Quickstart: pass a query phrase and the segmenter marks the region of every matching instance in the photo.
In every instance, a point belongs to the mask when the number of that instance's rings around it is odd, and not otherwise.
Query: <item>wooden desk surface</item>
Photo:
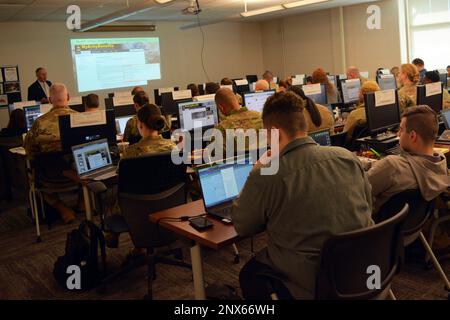
[[[189,225],[189,221],[179,222],[164,220],[160,220],[159,224],[175,233],[199,243],[204,246],[217,250],[223,247],[234,243],[238,237],[237,232],[232,224],[226,224],[212,217],[208,216],[208,219],[213,223],[213,227],[201,233]],[[205,213],[203,200],[197,200],[199,201],[192,202],[155,213],[149,215],[149,220],[153,223],[157,223],[158,219],[165,218],[177,218],[183,216],[196,216]]]

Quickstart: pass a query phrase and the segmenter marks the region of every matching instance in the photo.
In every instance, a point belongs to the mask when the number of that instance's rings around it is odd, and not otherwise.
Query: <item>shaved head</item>
[[[50,101],[53,105],[54,106],[68,106],[69,96],[67,89],[65,85],[61,83],[54,83],[50,88]]]
[[[215,99],[216,105],[217,105],[221,112],[226,115],[229,115],[232,110],[239,110],[240,106],[236,96],[233,91],[228,88],[221,88],[216,92]]]
[[[255,91],[262,91],[269,90],[270,88],[269,82],[267,80],[261,79],[262,80],[258,80],[255,84]]]

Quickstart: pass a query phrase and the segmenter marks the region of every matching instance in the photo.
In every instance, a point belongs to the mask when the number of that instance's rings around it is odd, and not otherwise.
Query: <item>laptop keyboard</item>
[[[93,179],[98,181],[101,180],[105,180],[109,178],[111,178],[117,175],[116,171],[112,171],[105,173],[98,176],[93,177]]]

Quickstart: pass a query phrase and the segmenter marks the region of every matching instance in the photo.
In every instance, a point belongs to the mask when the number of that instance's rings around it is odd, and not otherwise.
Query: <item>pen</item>
[[[379,158],[381,158],[381,156],[377,151],[372,148],[369,149]]]

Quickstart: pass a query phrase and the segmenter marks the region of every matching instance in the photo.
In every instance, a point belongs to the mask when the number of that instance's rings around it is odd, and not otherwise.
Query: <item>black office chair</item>
[[[364,137],[369,136],[370,133],[368,129],[367,125],[357,125],[353,131],[353,133],[351,139],[346,143],[347,148],[351,151],[358,151],[360,146],[357,140]]]
[[[20,167],[17,163],[17,157],[9,151],[12,148],[19,147],[23,145],[23,140],[22,136],[18,136],[14,137],[0,137],[0,200],[12,201],[12,188],[17,180],[21,181],[23,185],[25,185],[26,177],[25,167],[25,163],[23,160]]]
[[[31,205],[36,224],[37,242],[41,242],[39,223],[39,216],[36,195],[39,196],[40,202],[40,210],[50,230],[52,221],[45,211],[45,206],[43,198],[43,193],[51,194],[55,193],[59,194],[68,193],[76,193],[79,189],[79,185],[63,175],[63,171],[71,169],[70,160],[70,156],[61,152],[49,152],[49,153],[36,154],[30,162],[30,168],[29,177],[30,181]]]
[[[404,245],[405,247],[411,244],[418,239],[421,241],[434,266],[445,284],[445,290],[450,291],[450,283],[439,262],[433,252],[431,247],[422,232],[422,229],[424,225],[430,217],[434,210],[435,200],[430,201],[426,201],[421,194],[419,190],[406,190],[390,198],[381,208],[378,213],[374,218],[377,221],[383,221],[388,218],[402,206],[406,203],[410,205],[410,210],[405,220],[403,229]],[[450,300],[450,295],[448,297]]]
[[[155,254],[155,249],[172,246],[177,239],[174,234],[149,222],[149,214],[180,205],[186,203],[186,165],[174,165],[171,159],[171,152],[166,152],[153,155],[126,159],[122,160],[119,165],[118,194],[119,205],[121,210],[121,216],[116,215],[116,219],[123,217],[135,247],[146,249],[147,253],[146,261],[148,269],[148,275],[147,298],[152,298],[152,282],[155,275],[155,264],[163,263],[192,269],[190,265],[182,261],[182,256],[180,248],[171,249]],[[172,255],[181,259],[170,259],[166,256]],[[110,281],[106,278],[105,282]]]
[[[389,295],[391,299],[395,299],[391,289],[391,283],[395,274],[399,271],[403,260],[402,233],[403,222],[408,212],[408,205],[404,205],[393,217],[381,223],[365,229],[349,232],[330,237],[325,243],[322,249],[320,266],[316,281],[316,299],[353,300],[384,299]],[[368,289],[367,282],[369,277],[368,270],[369,265],[380,267],[380,289]]]

